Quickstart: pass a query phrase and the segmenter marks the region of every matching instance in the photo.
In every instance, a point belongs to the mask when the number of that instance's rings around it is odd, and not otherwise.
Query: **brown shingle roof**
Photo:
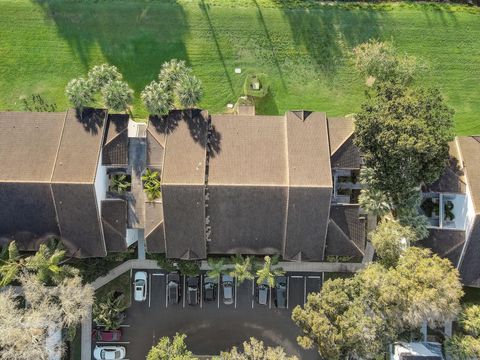
[[[208,114],[195,110],[193,112],[193,118],[190,118],[189,113],[175,112],[171,113],[169,118],[171,123],[177,123],[174,129],[167,135],[164,161],[164,165],[162,173],[162,184],[168,184],[203,185],[205,182],[205,171],[206,151],[208,120]]]
[[[329,132],[330,150],[332,156],[347,139],[353,135],[354,129],[354,122],[353,118],[348,118],[342,117],[340,118],[328,118],[328,130]]]
[[[330,162],[329,143],[326,117],[325,113],[313,112],[314,113],[303,112],[301,119],[296,113],[290,112],[286,114],[286,134],[288,153],[288,184],[291,186],[319,186],[332,187],[332,178]],[[273,156],[278,157],[278,155],[272,151]]]
[[[108,116],[105,133],[105,139],[102,151],[102,164],[106,165],[128,166],[128,124],[129,116],[124,114],[109,114]]]
[[[288,184],[287,161],[287,149],[285,125],[285,118],[281,116],[261,116],[213,115],[212,124],[221,137],[221,149],[209,162],[209,176],[208,181],[210,185],[284,185]]]
[[[331,157],[331,167],[339,169],[360,169],[362,162],[361,155],[359,149],[354,145],[352,136],[343,143]]]
[[[1,136],[0,147],[0,181],[25,182],[49,182],[52,176],[65,118],[65,113],[39,113],[17,112],[0,112],[0,132]]]
[[[127,249],[126,239],[127,217],[127,204],[125,200],[119,199],[110,199],[101,201],[101,214],[107,252],[121,252]]]
[[[63,130],[62,137],[58,151],[54,172],[52,178],[52,182],[65,183],[93,183],[96,173],[103,137],[104,123],[106,115],[106,111],[99,109],[85,109],[81,118],[75,109],[70,109],[67,113]]]

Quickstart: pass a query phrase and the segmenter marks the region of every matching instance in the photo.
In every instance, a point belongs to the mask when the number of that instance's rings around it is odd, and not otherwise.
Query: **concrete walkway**
[[[289,272],[343,272],[352,273],[362,269],[366,265],[361,263],[336,263],[314,262],[279,262],[278,266]],[[133,259],[125,262],[114,268],[106,275],[95,280],[91,284],[95,290],[100,288],[124,273],[133,269],[162,270],[155,260],[145,260]],[[92,328],[92,315],[90,311],[89,316],[85,317],[82,322],[82,332],[81,341],[82,343],[81,360],[91,360],[92,346],[91,338]],[[210,269],[206,261],[201,261],[201,270],[205,271]],[[233,265],[226,265],[225,268],[227,269]]]

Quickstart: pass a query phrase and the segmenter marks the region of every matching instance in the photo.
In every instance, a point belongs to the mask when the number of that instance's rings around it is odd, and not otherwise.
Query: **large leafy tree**
[[[458,333],[445,341],[445,350],[450,359],[455,360],[467,360],[480,358],[480,305],[468,305],[463,310],[459,317],[459,326]]]
[[[47,359],[54,354],[61,357],[65,346],[48,347],[45,345],[49,332],[59,331],[64,327],[74,327],[78,325],[92,304],[94,289],[89,285],[82,285],[81,279],[77,277],[67,279],[57,286],[44,286],[34,274],[24,272],[20,277],[25,302],[29,306],[22,306],[12,289],[0,292],[0,342],[0,359],[18,360]]]
[[[269,256],[264,256],[264,263],[262,267],[256,271],[256,275],[258,276],[257,283],[262,284],[265,280],[271,288],[272,287],[275,286],[275,278],[278,276],[283,276],[286,272],[280,267],[276,266],[278,263],[278,256],[274,256],[273,258]]]
[[[409,84],[413,82],[417,74],[426,67],[414,57],[399,53],[391,43],[387,42],[380,42],[376,40],[371,40],[355,47],[353,51],[355,66],[358,71],[367,78],[367,84],[371,85],[374,82],[378,82],[393,81],[398,83]]]
[[[403,226],[397,221],[384,219],[384,220],[380,222],[376,229],[371,236],[371,241],[382,264],[387,267],[395,266],[397,264],[398,260],[408,245],[416,240],[414,231],[409,226]]]
[[[104,102],[106,107],[115,111],[123,111],[127,110],[129,106],[133,101],[133,91],[126,82],[119,80],[115,80],[110,82],[103,87],[101,91],[103,96]]]
[[[395,267],[386,268],[377,263],[371,264],[352,278],[331,280],[327,281],[319,294],[310,294],[304,307],[295,307],[291,317],[302,330],[303,334],[297,341],[305,348],[315,347],[323,358],[334,359],[344,359],[350,356],[358,358],[373,359],[383,354],[386,350],[386,345],[397,339],[400,334],[420,327],[425,322],[435,325],[454,318],[459,310],[459,300],[463,293],[458,273],[448,260],[442,259],[425,249],[411,247],[404,252]]]
[[[366,166],[374,170],[374,188],[384,192],[396,204],[414,189],[419,187],[423,183],[430,183],[436,180],[440,175],[445,166],[449,156],[448,142],[453,139],[453,110],[446,105],[439,91],[435,89],[410,88],[402,84],[382,83],[374,87],[355,119],[355,143],[363,154]]]
[[[91,83],[83,78],[79,78],[69,81],[66,87],[65,92],[68,100],[73,107],[81,111],[86,107],[90,105],[94,102],[94,91]]]
[[[158,344],[152,347],[147,355],[146,360],[198,360],[193,355],[187,348],[185,342],[186,334],[177,334],[171,339],[168,337],[163,337],[159,340]]]
[[[243,350],[238,349],[237,347],[233,347],[229,352],[221,352],[220,356],[214,358],[214,360],[295,360],[299,359],[295,356],[288,356],[285,352],[283,348],[279,347],[266,347],[263,342],[258,340],[254,338],[250,338],[248,342],[246,340],[243,344]]]

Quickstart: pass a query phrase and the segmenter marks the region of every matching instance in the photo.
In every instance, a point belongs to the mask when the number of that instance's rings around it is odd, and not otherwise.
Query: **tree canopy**
[[[453,110],[446,105],[439,91],[435,89],[411,88],[402,84],[380,83],[369,94],[367,101],[362,105],[361,110],[355,117],[355,143],[363,154],[366,166],[374,173],[374,188],[384,192],[397,204],[406,194],[417,188],[423,183],[430,183],[437,180],[445,166],[449,156],[448,142],[453,140]]]
[[[146,360],[198,360],[193,355],[187,348],[185,342],[186,334],[177,334],[171,339],[168,337],[163,337],[159,340],[158,344],[152,347],[147,355]]]
[[[106,107],[115,111],[125,111],[132,102],[133,100],[133,91],[126,82],[119,80],[115,80],[110,82],[103,87],[101,91],[103,96]]]
[[[179,103],[183,108],[190,109],[194,108],[200,101],[203,95],[202,83],[196,76],[192,75],[185,75],[180,78],[176,85],[175,90],[175,94],[177,98]]]
[[[480,358],[480,305],[466,305],[459,317],[459,326],[458,333],[446,340],[445,345],[445,351],[451,360],[468,360]]]
[[[243,350],[238,349],[237,347],[233,347],[229,352],[221,352],[220,356],[212,358],[214,360],[295,360],[299,359],[295,356],[288,356],[285,352],[283,348],[279,347],[266,347],[263,342],[251,337],[248,342],[246,340],[243,344]]]
[[[173,107],[173,102],[172,95],[163,83],[153,81],[145,87],[141,94],[141,98],[145,106],[151,115],[155,115],[159,116],[168,114],[168,113]]]
[[[65,91],[68,101],[77,109],[81,110],[86,107],[90,105],[94,102],[94,93],[90,82],[89,82],[83,78],[78,78],[70,80],[66,87]]]
[[[374,359],[384,353],[387,345],[396,340],[401,333],[417,328],[425,322],[434,325],[454,318],[459,310],[459,299],[463,294],[458,272],[449,261],[432,254],[429,250],[412,247],[407,249],[399,259],[395,267],[386,268],[378,263],[371,264],[351,278],[330,280],[324,284],[320,293],[310,294],[303,308],[298,306],[293,310],[292,318],[304,334],[298,338],[299,344],[306,348],[316,348],[322,357],[334,360],[352,356],[367,359]]]

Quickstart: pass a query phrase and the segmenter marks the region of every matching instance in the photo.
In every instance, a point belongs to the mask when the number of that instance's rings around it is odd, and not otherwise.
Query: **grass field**
[[[269,75],[273,91],[256,107],[259,113],[278,114],[290,109],[305,109],[326,111],[330,115],[344,115],[357,111],[364,97],[363,82],[354,72],[347,55],[352,47],[370,38],[393,40],[397,47],[426,61],[431,69],[421,82],[439,87],[455,112],[457,134],[480,134],[480,11],[423,5],[353,6],[314,5],[307,7],[295,7],[293,1],[257,0],[223,0],[133,1],[0,0],[0,110],[22,110],[21,98],[37,93],[60,109],[68,106],[64,94],[64,88],[69,79],[86,73],[90,66],[107,61],[117,66],[137,94],[134,114],[141,117],[146,115],[138,99],[138,94],[145,85],[155,78],[162,62],[174,57],[186,60],[205,84],[205,96],[201,106],[213,113],[223,112],[227,103],[235,101],[241,94],[245,72],[263,72]],[[243,68],[241,76],[234,73],[234,67]]]

